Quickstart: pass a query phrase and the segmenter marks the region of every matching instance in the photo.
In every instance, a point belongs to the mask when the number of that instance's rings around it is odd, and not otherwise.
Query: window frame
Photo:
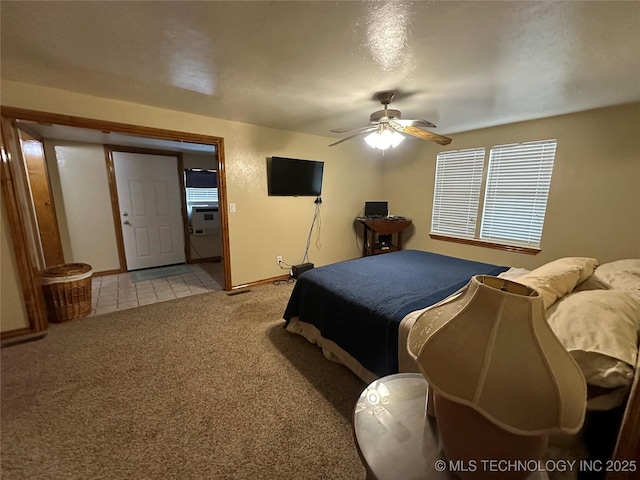
[[[436,200],[437,166],[434,176],[434,202],[432,206],[431,226],[429,235],[431,239],[496,249],[513,252],[535,255],[541,251],[542,235],[548,209],[548,203],[557,148],[557,139],[552,139],[491,146],[487,154],[486,148],[483,166],[481,191],[478,206],[474,238],[457,236],[453,234],[439,231],[433,232],[434,207]],[[482,229],[485,216],[485,201],[487,197],[487,190],[489,183],[490,160],[495,149],[524,145],[541,144],[543,147],[553,142],[553,156],[551,160],[551,168],[545,202],[544,216],[540,230],[540,236],[537,245],[532,245],[520,242],[516,239],[507,239],[493,240],[482,237]],[[439,156],[445,152],[440,152]]]
[[[468,149],[440,152],[436,159],[436,168],[430,233],[444,235],[454,235],[454,230],[447,231],[441,227],[461,220],[458,230],[459,238],[473,239],[477,237],[477,228],[484,182],[486,147]],[[439,172],[443,172],[443,179],[438,180]],[[460,183],[460,173],[462,173],[462,183]],[[448,210],[448,215],[442,214]],[[456,174],[455,180],[451,177]],[[462,165],[458,162],[463,161]]]

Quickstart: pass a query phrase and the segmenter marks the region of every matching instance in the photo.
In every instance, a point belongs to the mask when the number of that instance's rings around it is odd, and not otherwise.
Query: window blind
[[[209,205],[218,203],[218,188],[202,188],[186,187],[186,200],[188,206],[199,205]]]
[[[481,226],[480,239],[494,241],[506,241],[511,244],[515,244],[539,247],[541,239],[557,143],[556,139],[498,146],[492,148],[490,154]]]
[[[475,234],[484,165],[485,147],[471,149],[443,152],[437,155],[431,233],[450,235],[465,238],[474,238]]]

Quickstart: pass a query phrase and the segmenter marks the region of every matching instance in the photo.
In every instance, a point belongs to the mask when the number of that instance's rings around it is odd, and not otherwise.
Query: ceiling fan
[[[332,133],[345,133],[356,132],[330,145],[333,146],[353,138],[363,135],[368,134],[365,139],[370,146],[383,150],[387,148],[397,146],[404,138],[403,134],[412,136],[446,146],[452,142],[450,138],[427,131],[417,127],[436,128],[434,124],[426,120],[418,119],[411,120],[407,119],[401,119],[401,114],[399,110],[387,109],[395,96],[394,92],[381,92],[376,96],[385,109],[371,113],[369,124],[365,126],[352,129],[331,129]]]

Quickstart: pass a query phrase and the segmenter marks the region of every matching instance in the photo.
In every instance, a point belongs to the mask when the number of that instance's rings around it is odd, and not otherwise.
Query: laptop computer
[[[375,201],[371,202],[365,202],[364,216],[368,218],[383,218],[388,216],[388,202],[384,201]]]

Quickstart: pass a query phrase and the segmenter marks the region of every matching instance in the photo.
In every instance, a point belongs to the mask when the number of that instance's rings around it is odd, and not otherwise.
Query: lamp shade
[[[424,312],[418,317],[409,334],[408,351],[413,354],[422,372],[435,392],[449,400],[471,407],[500,428],[517,435],[540,435],[563,431],[571,433],[578,431],[583,424],[586,407],[586,385],[584,377],[576,363],[554,334],[546,321],[542,298],[532,288],[504,279],[488,276],[474,276],[464,290]]]
[[[404,136],[387,126],[381,126],[379,129],[365,137],[365,141],[373,148],[384,150],[388,148],[394,148],[402,142],[404,138]]]

